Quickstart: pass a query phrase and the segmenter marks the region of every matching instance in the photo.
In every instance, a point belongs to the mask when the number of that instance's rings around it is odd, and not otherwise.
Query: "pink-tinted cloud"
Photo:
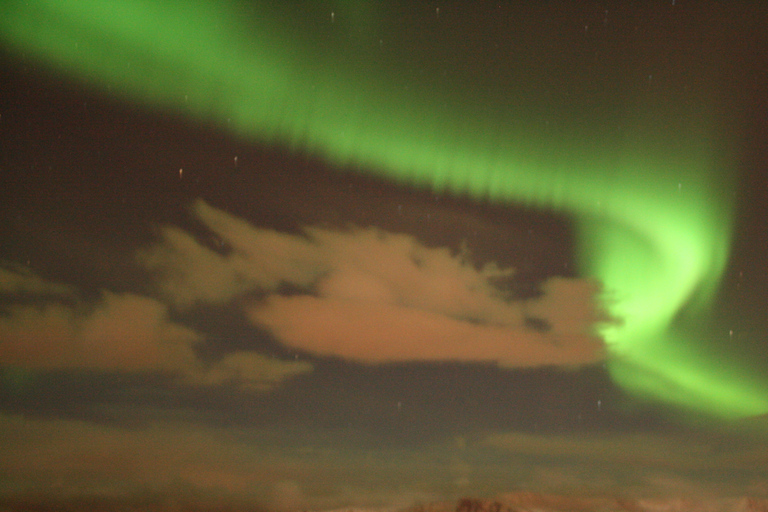
[[[271,510],[326,510],[354,503],[361,505],[400,504],[406,507],[418,499],[435,498],[423,492],[424,482],[415,482],[412,487],[398,488],[409,479],[402,474],[417,475],[422,464],[417,457],[400,454],[358,454],[329,450],[305,452],[275,448],[272,444],[274,434],[236,428],[213,427],[177,422],[158,422],[143,428],[125,428],[64,419],[40,419],[0,414],[0,439],[4,439],[3,456],[0,460],[0,495],[54,496],[61,499],[94,496],[122,499],[130,503],[132,499],[158,495],[182,501],[193,499],[195,507],[205,508],[205,503],[225,504],[238,502]],[[389,464],[396,456],[402,464],[392,469]],[[399,484],[391,490],[386,484],[393,479]],[[375,489],[365,488],[376,481]]]
[[[9,294],[23,294],[44,295],[69,296],[74,292],[73,288],[63,284],[50,282],[45,280],[28,269],[20,267],[8,268],[4,267],[0,267],[0,293]]]
[[[42,306],[13,306],[7,309],[8,315],[0,319],[0,363],[33,368],[55,369],[78,368],[106,370],[178,370],[192,366],[196,358],[191,346],[201,338],[190,329],[174,323],[168,319],[166,307],[156,300],[135,295],[105,293],[102,300],[96,307],[79,310],[59,304],[46,304]]]
[[[496,361],[505,366],[576,365],[595,362],[603,357],[601,341],[594,335],[594,325],[604,319],[595,299],[599,288],[592,281],[554,277],[543,285],[543,296],[530,300],[514,300],[498,283],[515,272],[491,262],[479,268],[472,263],[466,250],[458,253],[446,248],[429,248],[410,235],[388,233],[374,228],[341,231],[308,226],[302,235],[291,235],[254,227],[199,200],[192,211],[213,232],[220,248],[207,247],[188,234],[175,228],[164,228],[161,243],[140,253],[139,260],[159,274],[161,290],[176,304],[183,307],[197,302],[224,302],[253,291],[267,292],[267,299],[245,306],[250,320],[269,329],[287,345],[317,354],[337,356],[364,362],[457,360],[470,361]],[[308,291],[304,296],[281,296],[277,291],[282,283]],[[535,317],[543,328],[536,329],[526,324],[526,317]]]
[[[233,383],[243,388],[260,391],[266,391],[278,384],[292,377],[305,373],[311,372],[313,368],[310,363],[301,361],[283,361],[271,358],[255,352],[240,351],[228,354],[204,371],[188,372],[184,379],[186,383],[196,385],[216,385]]]
[[[230,433],[180,424],[160,424],[137,430],[90,424],[86,422],[60,419],[44,420],[14,416],[0,415],[0,436],[15,441],[4,446],[0,470],[4,475],[13,475],[5,481],[13,487],[1,491],[25,492],[25,488],[44,494],[53,493],[60,489],[63,494],[121,496],[150,491],[167,492],[178,486],[200,492],[203,497],[206,492],[224,492],[228,494],[245,494],[271,480],[270,474],[276,466],[273,459],[268,461],[266,456],[253,457],[254,448],[233,438]]]
[[[732,446],[725,451],[713,450],[704,439],[658,434],[614,435],[591,439],[559,435],[534,435],[510,432],[468,443],[443,442],[413,450],[381,447],[364,450],[336,449],[312,449],[286,432],[283,441],[292,441],[290,449],[274,445],[275,433],[235,427],[214,427],[176,421],[158,421],[141,428],[126,428],[66,419],[46,419],[0,414],[0,439],[4,440],[0,469],[0,494],[51,495],[61,497],[96,496],[126,498],[154,495],[195,499],[198,505],[209,499],[262,505],[271,510],[327,510],[341,507],[395,505],[399,511],[406,506],[479,492],[489,496],[495,493],[502,502],[523,509],[584,510],[660,510],[674,501],[623,501],[628,499],[659,496],[707,498],[745,495],[745,485],[731,483],[726,474],[747,471],[761,475],[760,467],[748,453],[755,445],[729,437]],[[491,459],[504,458],[504,477],[492,483],[479,480],[487,477],[488,447],[500,449]],[[723,507],[692,508],[696,510],[749,510],[737,507],[743,503],[717,502]],[[530,491],[568,494],[564,496],[550,496],[527,492],[506,493],[520,487]],[[613,507],[618,502],[598,496],[617,496],[626,504],[637,503],[636,507]],[[751,490],[765,489],[765,476],[756,476]],[[628,456],[644,457],[640,463],[628,461]],[[714,475],[714,485],[705,475]]]
[[[315,246],[304,238],[253,227],[243,221],[211,207],[202,201],[197,201],[192,209],[195,215],[218,236],[218,251],[201,244],[191,235],[175,227],[164,227],[161,231],[162,243],[138,253],[138,259],[141,264],[159,274],[161,291],[178,306],[187,306],[198,302],[209,303],[225,302],[240,294],[256,289],[263,290],[273,290],[283,282],[305,287],[312,283],[325,268]]]
[[[609,463],[627,467],[646,468],[656,471],[661,469],[682,470],[719,470],[760,467],[768,465],[768,448],[764,443],[764,437],[751,439],[738,434],[709,435],[699,437],[688,435],[684,437],[649,433],[631,433],[596,436],[566,435],[542,435],[519,432],[502,432],[488,435],[481,441],[482,445],[524,456],[532,456],[563,460],[575,460],[584,463]]]
[[[204,339],[199,333],[170,319],[167,306],[154,299],[129,293],[119,294],[104,292],[100,301],[91,304],[70,300],[74,305],[44,300],[38,305],[16,304],[3,307],[0,317],[0,365],[9,365],[34,370],[62,370],[79,369],[116,372],[162,372],[177,376],[181,382],[193,385],[215,385],[233,383],[249,389],[266,390],[295,375],[311,371],[312,366],[304,362],[284,362],[255,353],[243,351],[227,354],[218,362],[207,364],[200,360],[193,347]],[[35,292],[47,295],[53,290],[69,289],[61,285],[49,284],[37,277],[23,283],[21,289],[28,293]]]
[[[385,303],[305,296],[273,297],[265,304],[251,307],[249,315],[257,323],[267,327],[288,346],[318,354],[336,356],[367,363],[402,361],[494,361],[504,366],[533,366],[545,364],[571,365],[594,362],[600,346],[587,336],[576,337],[567,344],[557,345],[543,333],[518,327],[474,323],[426,310]]]

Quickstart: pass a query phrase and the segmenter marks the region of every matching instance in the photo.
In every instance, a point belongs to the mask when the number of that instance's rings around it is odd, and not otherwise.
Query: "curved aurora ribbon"
[[[686,111],[681,125],[659,132],[641,100],[624,119],[630,127],[622,133],[611,133],[611,127],[582,134],[578,120],[552,131],[519,120],[537,115],[534,107],[477,113],[478,100],[452,101],[442,90],[405,92],[408,82],[387,74],[387,64],[369,64],[378,46],[359,43],[355,55],[352,42],[334,43],[332,23],[341,28],[342,16],[327,16],[317,34],[327,37],[334,52],[290,34],[253,6],[220,0],[186,2],[182,0],[7,0],[0,16],[0,37],[13,49],[128,98],[163,108],[173,108],[201,120],[212,120],[245,137],[282,143],[318,154],[339,166],[355,165],[405,184],[492,201],[518,202],[533,207],[559,210],[572,214],[577,229],[581,272],[603,282],[609,313],[623,322],[600,328],[610,353],[609,368],[615,380],[630,391],[718,416],[735,417],[768,413],[767,387],[717,367],[717,362],[698,353],[688,328],[706,315],[723,270],[730,245],[731,215],[726,193],[732,184],[716,171],[714,116]],[[371,22],[365,6],[353,10],[358,21]],[[598,113],[589,121],[595,125],[605,120]]]

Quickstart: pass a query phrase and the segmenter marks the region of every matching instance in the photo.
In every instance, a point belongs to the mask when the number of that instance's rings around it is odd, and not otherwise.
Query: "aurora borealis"
[[[13,198],[6,210],[10,235],[29,238],[0,253],[0,355],[7,411],[26,414],[57,378],[91,381],[76,372],[130,375],[110,382],[111,395],[152,397],[146,406],[102,398],[77,402],[66,421],[144,407],[185,440],[195,430],[172,422],[181,417],[219,424],[277,421],[268,428],[302,430],[295,424],[369,425],[380,402],[415,422],[391,427],[411,443],[445,416],[432,404],[416,411],[398,394],[431,403],[406,385],[389,390],[393,376],[430,390],[427,377],[401,370],[411,364],[424,364],[436,382],[444,382],[431,364],[455,364],[469,405],[493,396],[477,413],[483,415],[509,400],[510,410],[479,423],[458,421],[457,447],[476,436],[474,448],[526,453],[523,444],[595,452],[591,438],[534,440],[514,430],[559,429],[627,428],[659,423],[672,416],[726,425],[768,414],[764,332],[753,330],[746,341],[725,302],[740,271],[731,258],[742,239],[744,140],[760,81],[763,7],[748,2],[734,9],[717,4],[600,2],[504,5],[391,2],[322,2],[296,6],[241,0],[9,1],[0,10],[0,43],[17,91],[28,75],[82,100],[83,139],[37,147],[33,128],[22,142],[4,142],[5,165],[20,177],[9,189],[42,199]],[[206,432],[199,434],[228,454],[243,450],[288,466],[278,451],[260,452],[270,434]],[[591,409],[556,392],[526,421],[513,415],[534,405],[535,388],[548,377],[576,381]],[[137,213],[76,214],[70,195],[112,213],[135,204]],[[388,384],[360,386],[371,394],[355,398],[338,383],[365,381],[357,372]],[[44,198],[59,205],[62,220],[33,220]],[[67,422],[65,432],[94,432],[106,446],[120,435]],[[142,372],[174,376],[173,384],[133,381]],[[290,476],[270,486],[289,498],[299,477]],[[33,98],[28,109],[41,119],[59,117]],[[73,263],[54,263],[58,243],[71,248]],[[12,107],[0,120],[26,127]],[[79,126],[79,117],[61,112],[61,126]],[[0,427],[17,433],[18,421],[2,417]],[[93,118],[86,103],[113,113]],[[304,482],[301,494],[323,486]],[[473,365],[491,365],[483,377]],[[665,442],[649,442],[663,454]]]
[[[631,390],[728,417],[768,413],[768,397],[763,383],[730,378],[708,366],[707,357],[690,348],[697,340],[674,320],[686,313],[685,323],[701,321],[706,314],[728,258],[731,233],[731,196],[725,170],[733,163],[716,156],[718,148],[727,142],[717,128],[718,112],[706,103],[719,84],[701,86],[701,103],[688,108],[675,106],[660,119],[681,115],[678,128],[630,123],[619,142],[601,126],[577,137],[566,132],[543,138],[514,126],[527,124],[527,97],[521,89],[520,111],[493,115],[481,112],[447,112],[433,99],[459,93],[448,88],[427,95],[403,93],[397,79],[385,80],[386,69],[355,69],[370,56],[371,36],[342,43],[332,40],[324,52],[279,31],[281,27],[258,11],[247,15],[238,3],[208,2],[194,6],[140,2],[31,2],[13,4],[3,22],[4,38],[16,47],[70,73],[135,100],[177,110],[212,121],[244,137],[271,140],[320,155],[337,165],[360,165],[397,181],[486,200],[515,202],[569,212],[578,224],[581,272],[603,282],[610,315],[619,322],[599,329],[611,355],[613,376]],[[375,26],[375,7],[343,6],[324,22],[343,24],[342,31],[364,30],[356,14]],[[636,108],[631,91],[623,100],[632,117]],[[589,116],[584,123],[601,124],[601,115]],[[489,139],[488,132],[502,133]]]

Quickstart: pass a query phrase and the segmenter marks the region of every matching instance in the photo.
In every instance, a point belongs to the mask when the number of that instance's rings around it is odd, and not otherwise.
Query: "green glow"
[[[731,209],[726,198],[731,185],[717,167],[728,164],[717,159],[716,115],[705,108],[710,101],[705,92],[688,102],[695,107],[666,106],[639,85],[614,101],[625,108],[622,133],[611,122],[610,107],[588,115],[563,100],[546,109],[531,87],[510,88],[504,94],[531,98],[531,105],[519,107],[511,101],[495,112],[461,88],[399,78],[381,52],[385,43],[357,35],[342,14],[320,13],[310,36],[289,31],[268,12],[250,11],[244,3],[208,0],[194,2],[139,0],[8,0],[0,19],[0,34],[6,46],[129,99],[183,112],[197,119],[214,122],[244,137],[276,142],[318,154],[337,165],[357,165],[404,184],[486,200],[512,202],[571,213],[577,225],[582,273],[604,283],[610,313],[623,322],[601,328],[610,352],[611,374],[630,391],[722,417],[768,413],[768,394],[765,384],[747,382],[696,351],[696,340],[685,334],[684,323],[705,319],[727,259],[730,243]],[[353,18],[371,32],[376,25],[374,9],[356,8]],[[569,119],[552,129],[526,120],[555,112]],[[670,122],[667,128],[656,128],[658,118]]]

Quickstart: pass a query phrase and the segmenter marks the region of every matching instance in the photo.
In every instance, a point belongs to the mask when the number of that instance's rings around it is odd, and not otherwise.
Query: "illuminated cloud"
[[[266,391],[285,380],[294,376],[312,371],[312,364],[305,362],[284,361],[273,359],[255,352],[245,352],[241,351],[228,354],[204,372],[193,372],[186,377],[186,383],[201,385],[217,385],[233,383],[245,388],[260,391]]]
[[[397,510],[414,503],[427,503],[444,499],[446,474],[473,479],[486,477],[486,465],[493,467],[501,456],[505,478],[491,487],[503,493],[522,486],[527,491],[568,493],[570,497],[542,496],[532,492],[501,494],[499,498],[506,503],[528,509],[561,506],[560,510],[610,509],[614,501],[599,495],[626,499],[659,496],[693,496],[699,499],[744,495],[744,483],[734,483],[726,474],[744,471],[760,475],[754,452],[754,444],[725,437],[718,442],[734,445],[735,451],[713,449],[704,439],[645,434],[608,436],[604,446],[595,438],[504,433],[460,447],[444,442],[419,452],[382,447],[361,453],[347,450],[313,449],[292,438],[289,456],[274,441],[274,434],[245,428],[208,426],[178,421],[158,421],[141,428],[125,428],[70,419],[38,418],[0,414],[0,438],[5,440],[0,472],[6,476],[0,484],[0,492],[36,491],[44,495],[94,495],[127,499],[155,495],[193,498],[198,505],[208,499],[249,501],[273,509],[329,510],[354,503],[360,505],[397,505]],[[765,476],[754,477],[753,490],[766,485]],[[665,505],[660,501],[646,500],[647,507],[630,510],[649,510],[651,505]],[[345,483],[328,488],[328,479],[333,477]],[[503,449],[486,460],[488,447]],[[747,510],[740,508],[722,507],[705,510]],[[766,461],[765,449],[760,451],[761,461]],[[459,480],[455,490],[465,492]],[[713,486],[706,474],[714,475]]]
[[[23,294],[40,295],[69,296],[74,292],[73,288],[63,284],[49,282],[25,268],[17,266],[10,268],[0,266],[0,294],[18,295]]]
[[[142,429],[125,429],[66,419],[37,419],[0,414],[0,436],[16,441],[4,447],[0,471],[15,476],[5,482],[17,489],[30,488],[52,492],[77,489],[84,494],[123,496],[158,489],[168,490],[181,484],[201,493],[212,492],[243,493],[269,479],[269,462],[255,458],[243,464],[243,454],[253,453],[253,448],[234,439],[226,432],[180,424],[161,424]]]
[[[494,361],[503,366],[574,365],[596,362],[601,356],[599,343],[587,334],[574,334],[562,344],[545,333],[519,326],[514,327],[471,322],[424,310],[382,303],[318,298],[305,295],[292,297],[273,297],[264,305],[252,306],[250,316],[254,321],[271,329],[283,342],[292,347],[318,354],[336,356],[369,363],[404,361]]]
[[[236,352],[225,355],[220,361],[208,364],[200,360],[193,347],[204,339],[201,334],[170,319],[166,305],[154,299],[129,293],[119,294],[104,291],[100,301],[94,304],[83,303],[67,304],[42,299],[33,305],[26,303],[5,305],[0,311],[0,365],[36,370],[86,370],[108,372],[160,372],[178,376],[181,382],[192,385],[215,385],[233,383],[247,389],[266,390],[295,375],[311,371],[311,365],[303,362],[285,362],[269,358],[253,352]],[[48,295],[52,292],[70,291],[69,287],[49,283],[27,272],[3,273],[4,289]]]
[[[711,435],[699,437],[688,435],[684,438],[679,436],[648,433],[631,433],[596,436],[531,434],[522,432],[503,432],[489,435],[481,441],[482,445],[518,455],[564,461],[576,461],[583,463],[615,464],[625,467],[656,469],[660,468],[678,471],[734,470],[750,467],[764,467],[768,462],[768,448],[754,439],[738,434]]]
[[[0,473],[9,477],[0,480],[0,496],[24,494],[62,498],[88,496],[117,499],[128,502],[160,496],[164,499],[193,500],[195,510],[210,500],[215,504],[211,509],[222,509],[222,504],[244,502],[271,510],[328,510],[352,503],[376,505],[399,505],[398,509],[419,501],[434,501],[440,496],[424,492],[425,480],[415,483],[428,465],[412,455],[388,452],[374,453],[363,456],[331,450],[295,452],[288,457],[273,445],[274,435],[230,427],[211,427],[192,423],[159,421],[143,428],[127,428],[67,419],[42,419],[0,413],[0,438],[14,441],[3,445],[3,456],[0,460]],[[345,484],[328,488],[329,475],[342,476]],[[382,489],[369,489],[372,475],[383,485]],[[395,469],[388,466],[394,459],[397,463]],[[436,482],[426,481],[433,488]]]
[[[219,250],[205,246],[191,235],[171,226],[163,229],[161,243],[139,253],[139,261],[159,273],[161,290],[179,306],[209,302],[222,302],[250,292],[267,293],[266,299],[248,301],[245,310],[252,321],[271,330],[286,345],[316,354],[372,363],[396,361],[495,361],[504,366],[575,365],[595,362],[603,357],[602,345],[593,332],[596,323],[605,320],[595,301],[598,288],[593,281],[553,278],[544,284],[541,298],[517,301],[496,283],[514,274],[511,269],[501,269],[492,263],[476,269],[465,250],[458,254],[446,248],[429,248],[410,235],[389,233],[374,228],[339,231],[316,227],[306,228],[303,235],[293,235],[257,228],[199,200],[194,206],[194,214],[215,236]],[[286,295],[279,294],[279,285],[290,285],[306,293]]]
[[[78,368],[114,371],[167,370],[176,371],[193,366],[195,359],[192,344],[201,339],[195,332],[169,320],[165,306],[156,300],[131,294],[120,295],[107,292],[100,303],[92,308],[75,308],[59,304],[45,304],[41,306],[11,306],[6,309],[7,315],[0,319],[0,360],[4,364],[43,369],[65,369]]]
[[[522,489],[586,496],[584,490],[605,496],[672,497],[686,497],[711,500],[748,494],[765,496],[765,477],[759,469],[768,465],[768,455],[762,434],[755,437],[749,433],[749,426],[736,422],[729,431],[692,433],[622,432],[595,434],[544,434],[513,431],[492,433],[477,440],[472,448],[490,450],[498,456],[510,457],[512,467],[524,468],[515,480]],[[592,510],[605,508],[593,504],[589,507],[570,505],[562,510]],[[743,510],[722,505],[706,510]],[[504,501],[515,505],[514,495],[510,494]]]
[[[197,217],[219,237],[219,251],[203,246],[192,235],[173,227],[165,227],[162,231],[163,244],[139,253],[138,258],[143,265],[152,270],[157,270],[162,276],[161,287],[163,292],[179,306],[186,306],[199,302],[225,302],[242,293],[255,289],[273,290],[282,282],[302,286],[309,285],[323,270],[314,247],[305,239],[264,229],[256,229],[245,222],[213,208],[202,201],[197,201],[192,208]]]

